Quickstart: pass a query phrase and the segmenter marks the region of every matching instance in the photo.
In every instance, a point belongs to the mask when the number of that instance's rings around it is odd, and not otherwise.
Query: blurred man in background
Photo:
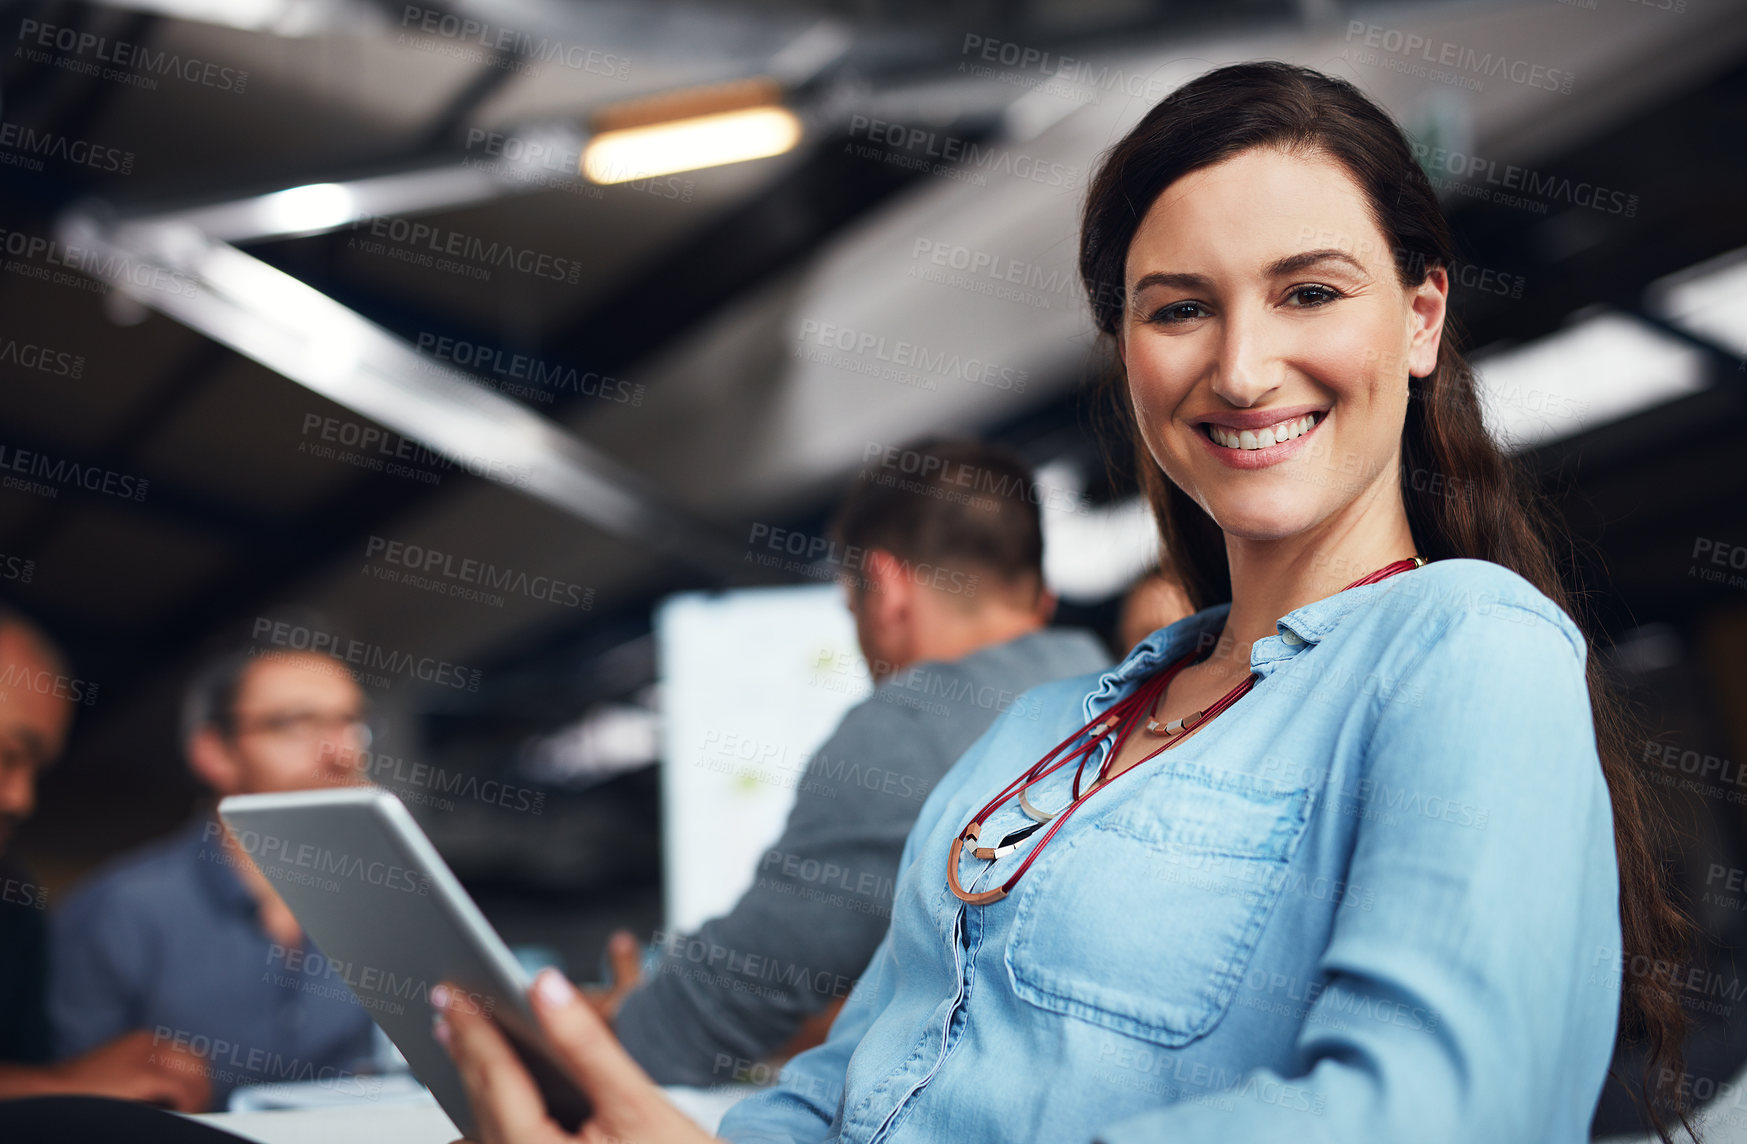
[[[135,1022],[118,1026],[76,1058],[49,1065],[51,1046],[45,1003],[47,966],[44,914],[47,893],[5,855],[15,830],[34,811],[37,776],[61,753],[72,718],[71,689],[63,657],[46,635],[19,615],[0,604],[0,1099],[28,1096],[87,1094],[145,1101],[189,1112],[206,1106],[209,1090],[198,1059],[181,1050],[153,1045],[152,1035]]]
[[[71,895],[54,915],[49,1009],[57,1052],[76,1054],[127,1029],[145,1025],[161,1043],[224,1046],[207,1063],[216,1107],[240,1084],[350,1077],[372,1048],[370,1016],[331,974],[306,971],[328,963],[310,956],[293,914],[214,815],[204,813],[177,835],[120,857]],[[218,658],[197,673],[186,695],[181,730],[193,773],[218,796],[328,787],[358,783],[370,735],[364,720],[364,698],[345,664],[318,653],[242,648]]]
[[[1024,463],[1000,449],[963,441],[886,452],[862,471],[831,528],[867,670],[877,685],[872,696],[851,710],[808,762],[783,833],[761,861],[756,882],[729,913],[665,949],[646,980],[639,981],[639,950],[631,934],[616,934],[610,950],[617,982],[594,998],[632,1056],[661,1083],[707,1086],[746,1079],[753,1065],[790,1043],[808,1018],[834,1012],[886,932],[901,849],[925,798],[962,753],[1026,690],[1051,680],[1103,670],[1109,661],[1096,637],[1085,631],[1045,629],[1056,602],[1044,586],[1038,488]]]

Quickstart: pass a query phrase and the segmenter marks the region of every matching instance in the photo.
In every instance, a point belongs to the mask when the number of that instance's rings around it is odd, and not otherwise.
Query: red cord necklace
[[[1128,773],[1172,747],[1237,702],[1254,687],[1260,677],[1252,673],[1212,705],[1161,725],[1156,718],[1156,707],[1172,679],[1186,667],[1210,654],[1191,651],[1141,684],[1131,694],[1069,736],[991,799],[953,839],[948,866],[949,887],[959,899],[973,905],[988,905],[1005,897],[1061,826],[1079,806],[1113,780],[1108,772],[1135,730],[1144,725],[1149,733],[1167,738],[1165,743],[1120,773]],[[991,814],[1016,794],[1022,811],[1035,821],[1003,837],[994,847],[973,846],[973,856],[989,861],[1006,855],[1045,826],[1049,826],[1014,873],[996,889],[971,893],[959,883],[958,868],[964,844],[979,842],[982,827]],[[1071,763],[1076,765],[1069,803],[1055,811],[1040,811],[1027,797],[1028,788]],[[1426,564],[1418,555],[1387,565],[1346,586],[1342,591],[1365,586]],[[1116,735],[1090,787],[1081,791],[1081,781],[1085,764],[1112,730]]]

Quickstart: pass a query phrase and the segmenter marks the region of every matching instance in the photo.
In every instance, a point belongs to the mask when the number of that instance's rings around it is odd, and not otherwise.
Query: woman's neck
[[[1372,501],[1362,495],[1347,506],[1347,510],[1298,535],[1272,540],[1253,540],[1227,535],[1226,540],[1232,587],[1232,604],[1218,650],[1235,658],[1234,670],[1248,664],[1250,646],[1255,640],[1276,634],[1276,622],[1291,611],[1340,591],[1347,585],[1387,565],[1416,554],[1411,529],[1396,485]]]

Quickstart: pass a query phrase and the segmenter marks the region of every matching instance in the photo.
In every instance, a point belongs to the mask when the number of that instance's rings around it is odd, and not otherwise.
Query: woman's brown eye
[[[1331,288],[1319,285],[1308,285],[1294,288],[1290,296],[1301,300],[1304,308],[1322,305],[1342,297],[1339,293]]]
[[[1148,320],[1157,324],[1170,324],[1190,320],[1201,315],[1193,311],[1200,311],[1204,309],[1200,303],[1188,301],[1168,305],[1156,311]]]

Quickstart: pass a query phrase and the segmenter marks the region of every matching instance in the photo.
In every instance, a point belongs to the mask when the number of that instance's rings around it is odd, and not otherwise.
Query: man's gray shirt
[[[705,1086],[744,1080],[751,1065],[785,1046],[805,1018],[847,994],[888,928],[897,867],[903,845],[927,795],[956,761],[1022,693],[1042,683],[1107,669],[1110,657],[1090,632],[1046,628],[945,663],[922,663],[895,674],[849,712],[804,770],[783,834],[761,859],[755,883],[728,914],[705,923],[696,933],[658,941],[659,959],[643,984],[625,998],[616,1020],[617,1035],[631,1055],[660,1083]],[[1015,760],[1015,772],[1032,760]]]

